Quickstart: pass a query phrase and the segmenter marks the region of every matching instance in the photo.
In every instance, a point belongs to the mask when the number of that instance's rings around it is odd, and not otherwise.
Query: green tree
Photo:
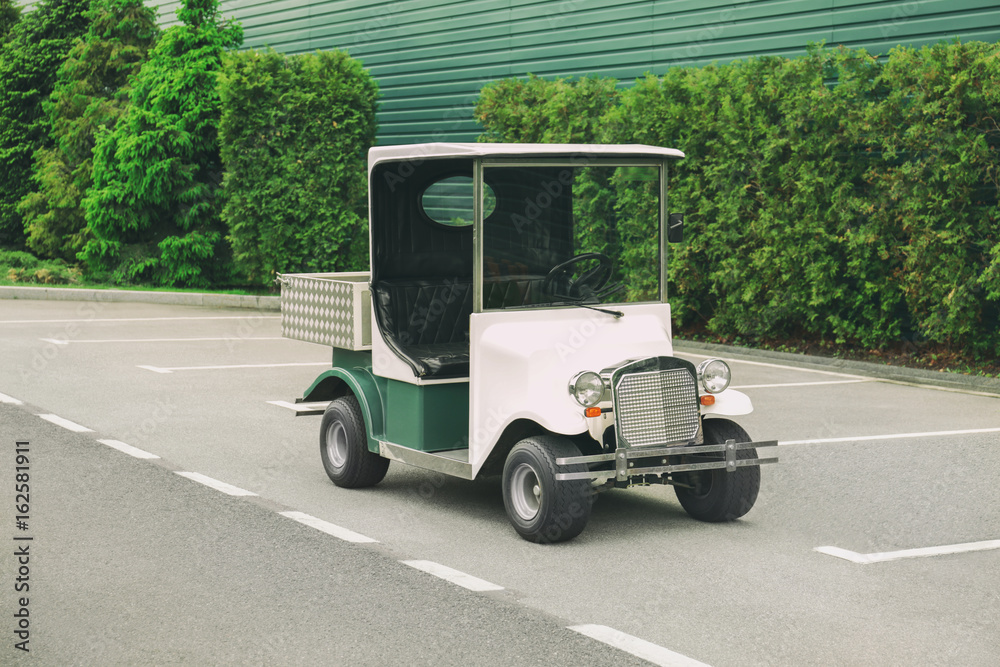
[[[44,105],[50,121],[53,145],[36,151],[34,168],[37,190],[26,197],[19,207],[24,219],[30,249],[39,255],[74,260],[88,238],[81,200],[92,184],[92,155],[98,131],[115,126],[128,100],[127,82],[139,69],[159,34],[154,10],[144,6],[142,0],[94,0],[89,12],[90,26],[84,38],[76,43],[59,71],[54,93]]]
[[[222,174],[217,133],[220,111],[217,81],[224,51],[242,44],[242,27],[220,18],[218,0],[185,0],[177,13],[182,24],[166,30],[132,83],[129,106],[113,130],[101,135],[94,151],[93,186],[83,202],[87,222],[93,235],[80,255],[91,268],[113,271],[113,277],[122,282],[148,281],[156,284],[206,286],[225,277],[224,240],[219,215]]]
[[[31,190],[30,173],[34,151],[49,144],[50,123],[42,105],[52,92],[58,70],[65,60],[74,41],[86,31],[88,22],[85,13],[90,0],[41,0],[35,10],[26,14],[12,29],[6,42],[0,46],[0,245],[18,249],[23,248],[25,239],[23,219],[16,206]]]
[[[263,53],[250,51],[230,55],[220,81],[223,112],[220,130],[225,177],[225,204],[223,212],[237,267],[254,282],[270,284],[276,272],[301,271],[361,270],[367,268],[367,199],[365,155],[375,139],[378,87],[360,63],[341,51],[285,56],[272,51]]]
[[[538,143],[595,143],[601,132],[602,115],[617,103],[616,79],[593,76],[583,77],[575,81],[564,78],[550,80],[532,75],[526,79],[508,78],[484,86],[474,109],[474,116],[486,129],[478,140],[488,142]]]
[[[19,21],[21,13],[21,8],[14,4],[14,0],[0,0],[0,43],[4,42],[14,25]]]

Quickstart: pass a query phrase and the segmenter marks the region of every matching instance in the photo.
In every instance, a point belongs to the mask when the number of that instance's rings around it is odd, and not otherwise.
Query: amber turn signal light
[[[715,404],[716,398],[714,395],[709,394],[705,394],[700,397],[700,401],[701,405],[706,406],[710,406]]]
[[[598,417],[601,415],[602,411],[600,407],[587,407],[584,413],[586,417]]]

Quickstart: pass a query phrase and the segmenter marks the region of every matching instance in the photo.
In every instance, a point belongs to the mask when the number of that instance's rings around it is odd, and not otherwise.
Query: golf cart
[[[280,275],[283,336],[332,346],[332,368],[322,373],[298,400],[298,414],[323,414],[319,450],[327,474],[336,486],[353,488],[377,485],[394,461],[466,479],[502,474],[503,499],[510,522],[523,539],[554,543],[576,537],[587,523],[597,490],[669,483],[688,514],[703,521],[727,521],[743,516],[755,503],[760,483],[759,465],[778,460],[758,458],[755,447],[776,445],[774,441],[756,443],[735,423],[721,417],[751,413],[750,398],[729,388],[731,368],[719,358],[693,362],[674,356],[666,284],[667,243],[681,240],[682,215],[667,215],[667,175],[670,162],[685,157],[679,150],[639,145],[431,144],[375,147],[369,151],[370,272]]]

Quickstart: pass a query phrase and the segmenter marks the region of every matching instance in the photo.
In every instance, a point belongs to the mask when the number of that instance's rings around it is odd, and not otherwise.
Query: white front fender
[[[710,406],[702,406],[701,411],[701,415],[716,415],[737,416],[751,413],[753,409],[750,398],[742,392],[731,389],[726,390],[714,395],[716,400],[714,404]]]

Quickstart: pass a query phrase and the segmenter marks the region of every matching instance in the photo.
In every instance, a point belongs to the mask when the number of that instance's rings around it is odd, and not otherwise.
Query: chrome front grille
[[[633,447],[668,444],[691,441],[696,438],[699,425],[699,411],[696,382],[691,373],[683,368],[623,374],[615,387],[614,402],[617,434],[621,445]]]

